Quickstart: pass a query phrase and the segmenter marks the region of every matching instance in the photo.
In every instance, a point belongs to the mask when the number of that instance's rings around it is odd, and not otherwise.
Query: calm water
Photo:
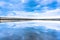
[[[26,22],[12,22],[0,23],[0,40],[60,40],[59,36],[60,38],[60,22],[58,21],[53,21],[55,22],[51,21],[50,22],[48,21],[28,21]]]

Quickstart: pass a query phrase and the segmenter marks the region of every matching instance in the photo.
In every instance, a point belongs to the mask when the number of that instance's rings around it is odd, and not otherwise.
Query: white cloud
[[[43,13],[39,12],[31,12],[19,11],[15,11],[9,12],[6,16],[18,17],[29,18],[51,18],[49,17],[54,18],[59,18],[60,16],[60,9],[58,8],[54,10],[47,10],[44,12]]]
[[[14,16],[16,14],[14,12],[10,11],[8,11],[6,16]]]
[[[8,14],[6,16],[17,16],[18,17],[19,16],[19,17],[31,17],[32,18],[32,17],[35,17],[35,18],[40,18],[40,17],[55,17],[56,16],[56,17],[60,17],[59,13],[60,14],[60,9],[58,8],[54,10],[48,10],[48,7],[45,6],[43,9],[43,10],[42,10],[43,12],[38,12],[35,10],[34,12],[25,12],[25,11],[21,11],[20,8],[23,9],[23,6],[24,6],[23,3],[25,0],[21,0],[21,1],[19,0],[16,1],[16,0],[15,1],[13,0],[14,1],[10,0],[10,2],[12,2],[12,3],[6,3],[6,2],[3,2],[4,1],[0,2],[0,6],[4,6],[5,4],[9,5],[7,7],[9,9],[13,11],[8,12]],[[53,2],[54,0],[44,0],[41,3],[45,5],[46,4]],[[14,11],[14,10],[20,10],[20,11]],[[40,7],[41,5],[38,5]],[[15,4],[13,2],[15,2]],[[18,3],[17,5],[16,3]],[[56,0],[59,1],[59,0]],[[26,1],[27,1],[27,0]],[[38,0],[39,1],[39,0]],[[22,3],[21,3],[22,2]]]
[[[56,0],[44,0],[40,3],[43,5],[46,5],[51,3]]]

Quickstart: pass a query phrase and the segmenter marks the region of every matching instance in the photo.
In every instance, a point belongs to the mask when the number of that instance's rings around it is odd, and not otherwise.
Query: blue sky
[[[39,0],[35,0],[37,1],[31,0],[16,0],[18,1],[14,0],[0,0],[0,16],[13,16],[26,17],[38,17],[36,16],[41,17],[47,17],[45,16],[49,17],[54,16],[55,18],[55,16],[59,17],[60,16],[59,12],[60,13],[59,9],[60,11],[60,1],[58,0],[48,0],[50,1],[46,0],[41,1]]]

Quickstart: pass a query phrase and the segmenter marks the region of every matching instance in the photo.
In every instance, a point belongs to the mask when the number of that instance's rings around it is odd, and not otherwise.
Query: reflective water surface
[[[0,40],[60,40],[59,36],[60,38],[60,22],[58,21],[27,21],[25,22],[10,22],[0,23]]]

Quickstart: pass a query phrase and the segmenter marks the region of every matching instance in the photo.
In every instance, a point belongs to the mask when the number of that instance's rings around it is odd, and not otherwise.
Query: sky
[[[0,16],[14,16],[18,17],[16,16],[21,17],[37,17],[35,18],[42,17],[56,17],[54,16],[59,17],[60,17],[60,1],[58,0],[48,0],[50,1],[46,0],[41,1],[43,0],[35,0],[37,1],[31,0],[16,0],[18,1],[14,0],[13,1],[11,0],[0,0]]]

